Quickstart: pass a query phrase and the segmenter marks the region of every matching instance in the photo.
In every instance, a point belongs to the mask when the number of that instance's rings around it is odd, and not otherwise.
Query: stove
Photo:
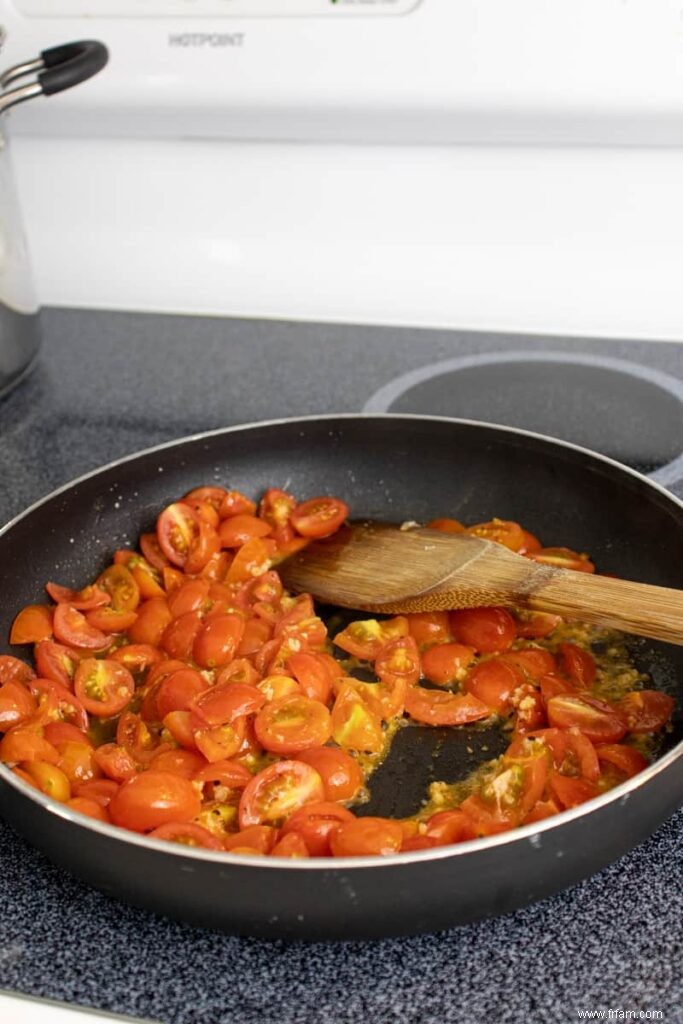
[[[373,326],[49,309],[42,314],[47,343],[34,373],[0,403],[0,474],[12,484],[0,493],[0,518],[5,519],[70,478],[143,447],[193,433],[242,422],[329,412],[414,412],[475,418],[544,432],[589,446],[638,468],[683,497],[683,349],[678,344]],[[666,1022],[681,1022],[680,908],[675,875],[681,856],[682,812],[628,856],[572,889],[513,914],[435,935],[373,943],[289,944],[236,938],[189,928],[128,907],[90,889],[55,868],[4,825],[0,825],[4,909],[0,919],[0,990],[172,1024],[354,1024],[360,1020],[492,1024],[574,1020],[578,1009],[616,1008],[663,1011]],[[49,1008],[39,1005],[41,1024],[52,1024]]]

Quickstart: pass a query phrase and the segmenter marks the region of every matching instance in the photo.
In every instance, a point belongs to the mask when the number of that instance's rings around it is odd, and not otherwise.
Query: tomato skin
[[[284,760],[272,764],[255,775],[244,789],[239,806],[239,823],[242,830],[252,825],[277,824],[288,817],[296,810],[306,804],[323,800],[324,790],[321,778],[311,766],[303,762],[294,760]]]
[[[381,648],[375,659],[374,668],[376,674],[382,683],[386,683],[390,685],[397,680],[403,680],[409,687],[419,680],[421,672],[420,656],[415,640],[410,636],[405,636],[391,641]]]
[[[289,756],[312,747],[322,746],[332,735],[332,721],[330,713],[322,703],[299,694],[293,694],[267,704],[257,715],[254,721],[254,727],[257,738],[263,748],[276,753]]]
[[[49,641],[42,641],[36,645],[35,652],[36,666],[40,677],[53,679],[67,688],[71,688],[75,673],[76,667],[82,655],[66,646]],[[32,677],[36,674],[32,673]]]
[[[75,679],[75,694],[89,713],[101,717],[110,717],[120,712],[127,706],[135,691],[135,684],[131,673],[121,664],[113,660],[88,658],[82,661],[77,668]]]
[[[65,805],[72,810],[86,816],[109,824],[110,820],[107,810],[96,801],[85,797],[76,796],[67,800]]]
[[[194,509],[183,503],[177,502],[165,508],[157,519],[156,530],[158,542],[162,552],[171,564],[180,568],[185,567],[192,542],[198,536],[200,527],[200,518]]]
[[[55,721],[68,721],[85,731],[89,725],[86,711],[80,700],[70,690],[53,680],[37,678],[30,681],[28,685],[31,692],[38,701],[38,712],[44,724]]]
[[[213,617],[203,623],[195,637],[193,647],[193,656],[196,663],[205,668],[219,668],[228,664],[234,657],[244,632],[244,617],[237,613],[228,613]]]
[[[193,649],[195,641],[202,626],[202,621],[199,611],[186,613],[168,623],[161,636],[160,645],[170,658],[187,662],[192,660]]]
[[[466,533],[472,536],[491,541],[502,545],[515,552],[519,552],[524,548],[527,541],[524,530],[515,522],[495,518],[491,521],[477,524],[466,529]]]
[[[483,654],[500,653],[509,649],[516,637],[515,621],[510,613],[502,608],[490,608],[461,609],[450,613],[450,621],[453,632],[458,641],[471,647]]]
[[[44,738],[42,728],[25,727],[20,725],[8,731],[0,741],[0,761],[11,763],[21,763],[35,761],[42,761],[55,765],[59,762],[59,754],[56,748]]]
[[[440,532],[449,533],[461,533],[465,532],[465,526],[460,522],[452,518],[437,518],[427,523],[426,527]]]
[[[581,776],[591,782],[596,782],[600,776],[600,769],[598,757],[596,750],[590,739],[575,727],[568,730],[568,737],[569,747],[578,763]]]
[[[428,645],[449,643],[452,639],[448,612],[441,611],[436,612],[412,613],[406,616],[410,634],[420,648]]]
[[[161,651],[149,645],[139,644],[132,644],[121,647],[110,653],[110,659],[118,662],[128,669],[134,675],[145,671],[162,660]]]
[[[436,726],[458,725],[479,720],[489,716],[491,712],[487,705],[470,694],[463,694],[432,690],[417,686],[409,688],[406,700],[406,712],[411,718],[424,724]]]
[[[522,529],[524,539],[522,547],[518,549],[518,554],[527,555],[538,552],[542,549],[541,543],[535,535],[524,529]]]
[[[76,797],[80,797],[97,802],[102,808],[107,808],[113,797],[119,790],[119,784],[113,780],[101,778],[81,783],[74,787],[74,792]]]
[[[69,800],[71,796],[71,788],[69,780],[63,771],[56,765],[38,760],[32,760],[24,765],[23,769],[30,777],[41,791],[51,798],[63,803]]]
[[[538,648],[528,648],[519,650],[509,651],[500,657],[502,661],[521,670],[525,677],[535,681],[540,680],[543,676],[556,671],[557,667],[555,659],[549,651]]]
[[[169,562],[161,549],[158,539],[155,533],[144,533],[140,535],[139,542],[143,557],[152,567],[161,572],[165,568],[169,567]]]
[[[245,766],[235,761],[225,760],[210,764],[205,764],[194,773],[193,779],[204,784],[210,784],[215,787],[221,787],[229,789],[242,789],[250,782],[252,775]]]
[[[139,715],[129,711],[122,714],[118,722],[116,733],[116,743],[125,750],[138,765],[148,765],[155,756],[170,746],[166,743],[160,745],[158,736],[151,730]]]
[[[549,724],[560,729],[568,729],[575,725],[586,737],[595,742],[616,742],[624,736],[627,730],[623,720],[612,706],[603,701],[576,694],[566,694],[553,697],[547,702],[547,712]]]
[[[93,757],[98,766],[107,778],[117,783],[122,783],[137,776],[139,766],[129,752],[122,746],[115,743],[110,743],[99,746],[95,751]]]
[[[403,829],[400,823],[393,820],[375,817],[364,817],[343,823],[330,833],[330,845],[333,856],[339,857],[377,855],[386,856],[400,852],[404,838]]]
[[[269,536],[272,532],[271,526],[262,519],[252,515],[244,514],[238,514],[232,516],[221,523],[218,533],[221,545],[225,548],[238,548],[250,540]]]
[[[641,690],[628,692],[616,705],[618,712],[623,718],[630,733],[637,734],[657,731],[665,726],[671,715],[675,706],[675,701],[667,695],[659,691],[649,690]]]
[[[128,637],[132,644],[143,644],[158,648],[164,631],[172,619],[171,613],[165,598],[159,597],[146,600],[139,606],[136,621],[128,628]]]
[[[588,689],[594,682],[596,675],[596,667],[595,660],[589,652],[572,643],[561,643],[559,647],[560,669],[581,689]]]
[[[225,839],[224,846],[225,851],[240,850],[245,847],[252,851],[268,855],[277,841],[279,833],[278,829],[264,825],[246,826]]]
[[[149,832],[167,823],[185,823],[198,815],[201,809],[201,800],[191,782],[174,773],[148,770],[132,778],[123,784],[109,805],[109,812],[113,823],[137,832]]]
[[[326,802],[349,801],[356,797],[364,784],[364,778],[358,763],[345,751],[335,747],[322,746],[310,748],[299,753],[298,759],[308,764],[316,770],[322,779],[324,790],[324,798]]]
[[[101,773],[98,765],[94,758],[94,750],[90,742],[79,742],[68,741],[55,744],[60,755],[58,766],[69,782],[72,787],[99,777]]]
[[[0,732],[5,732],[24,721],[28,720],[37,710],[37,700],[26,687],[17,682],[10,681],[0,686]]]
[[[52,609],[43,605],[27,605],[18,613],[12,624],[9,640],[10,644],[15,645],[38,642],[51,639],[53,634],[52,623]]]
[[[188,711],[192,709],[194,700],[209,688],[209,684],[196,670],[189,668],[183,668],[168,675],[161,683],[156,695],[156,717],[163,720],[168,713],[175,711]]]
[[[253,714],[261,708],[265,701],[265,695],[254,686],[241,683],[217,683],[194,699],[192,709],[207,726],[218,727],[247,715]]]
[[[135,611],[118,611],[108,606],[101,608],[97,608],[85,613],[88,624],[106,634],[123,632],[131,627],[138,617]]]
[[[327,801],[322,801],[314,803],[306,804],[291,815],[282,827],[282,836],[295,834],[300,836],[311,856],[327,856],[331,855],[330,839],[331,833],[342,823],[356,820],[354,816],[350,811],[336,803]]]
[[[193,780],[196,776],[206,765],[205,759],[195,751],[180,749],[167,749],[155,754],[151,760],[149,766],[151,770],[166,772],[179,775],[189,780]]]
[[[325,496],[310,499],[296,506],[290,517],[291,524],[298,533],[305,537],[318,539],[330,536],[341,526],[348,516],[350,507],[340,499]]]
[[[174,620],[188,613],[206,610],[211,603],[209,599],[209,593],[211,585],[210,580],[200,578],[196,579],[185,579],[167,598],[167,603]]]
[[[184,568],[187,573],[195,574],[201,572],[207,565],[220,551],[220,541],[217,531],[205,519],[200,517],[198,534],[192,541],[185,561]]]
[[[305,858],[311,855],[309,851],[302,835],[297,832],[285,834],[278,841],[273,848],[270,855],[274,857],[301,858]]]
[[[517,636],[526,639],[540,639],[550,635],[553,631],[561,625],[563,621],[560,616],[542,612],[536,612],[525,610],[515,610]]]
[[[219,511],[223,503],[228,496],[228,492],[224,488],[217,486],[200,486],[193,489],[184,496],[184,500],[203,502],[211,505],[216,512]]]
[[[118,611],[135,611],[140,603],[140,590],[138,584],[130,571],[124,564],[112,564],[98,577],[97,586],[109,595],[111,607]]]
[[[262,575],[270,569],[271,559],[275,551],[275,543],[269,539],[256,538],[249,541],[238,550],[226,574],[226,583],[244,583]]]
[[[87,745],[92,749],[94,745],[85,731],[70,723],[63,721],[51,721],[44,728],[44,735],[46,739],[56,747],[68,742]]]
[[[524,678],[520,671],[516,667],[499,658],[491,658],[476,665],[469,671],[464,684],[466,692],[471,694],[493,711],[503,715],[509,711],[512,705],[512,698],[515,691],[522,683]]]
[[[149,838],[156,839],[196,848],[214,850],[224,850],[223,844],[217,837],[197,823],[184,821],[168,821],[149,832]]]
[[[427,823],[426,836],[431,840],[433,845],[448,845],[465,841],[476,838],[477,834],[471,818],[458,809],[435,813]]]
[[[84,614],[71,605],[65,604],[58,604],[55,610],[53,621],[54,634],[57,640],[67,645],[80,649],[101,651],[107,648],[111,639],[102,632],[89,624]]]
[[[52,582],[48,582],[45,588],[48,594],[56,604],[61,603],[69,604],[80,611],[89,610],[109,603],[109,596],[105,591],[96,585],[88,585],[79,592]]]
[[[300,686],[303,695],[327,705],[332,695],[333,677],[328,664],[319,654],[308,652],[299,652],[290,656],[287,661],[287,665]]]
[[[567,809],[577,806],[599,795],[597,787],[592,783],[582,778],[572,778],[557,774],[553,774],[550,779],[549,786],[552,795],[563,809]]]
[[[243,717],[217,727],[194,730],[192,735],[194,744],[197,748],[209,762],[213,763],[234,757],[239,753],[246,734],[246,719]],[[166,722],[172,716],[167,716]],[[184,713],[178,711],[179,715]]]

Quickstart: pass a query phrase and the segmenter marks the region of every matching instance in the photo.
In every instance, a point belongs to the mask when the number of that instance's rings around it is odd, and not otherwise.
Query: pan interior
[[[158,510],[193,487],[216,483],[255,496],[276,485],[303,497],[334,493],[350,503],[352,518],[427,521],[441,515],[472,522],[498,517],[519,521],[549,545],[564,545],[590,553],[600,570],[636,580],[674,587],[683,585],[683,512],[677,502],[643,480],[581,451],[529,435],[483,425],[417,417],[342,417],[283,422],[225,431],[148,452],[92,475],[41,503],[0,535],[0,585],[4,598],[0,612],[0,651],[18,654],[5,643],[14,613],[25,604],[44,600],[43,585],[47,579],[78,587],[91,580],[107,563],[116,548],[134,545],[141,531],[153,529]],[[482,762],[499,755],[508,743],[498,729],[476,727],[439,729],[411,726],[398,731],[388,757],[371,779],[371,799],[358,813],[403,816],[416,811],[431,780],[457,781]],[[682,737],[683,648],[635,640],[631,648],[638,667],[652,677],[652,686],[676,695],[679,708],[673,729],[664,738],[662,751],[669,749]]]

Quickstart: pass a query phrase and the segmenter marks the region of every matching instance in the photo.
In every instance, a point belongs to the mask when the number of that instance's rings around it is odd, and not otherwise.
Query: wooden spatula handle
[[[550,612],[564,616],[576,617],[588,622],[595,622],[639,635],[683,645],[683,591],[567,570],[557,570],[524,596],[520,594],[520,604],[530,609]]]

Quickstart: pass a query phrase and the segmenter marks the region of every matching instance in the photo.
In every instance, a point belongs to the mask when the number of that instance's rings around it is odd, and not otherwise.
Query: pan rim
[[[0,763],[0,779],[48,812],[79,827],[86,828],[108,838],[163,854],[227,866],[240,866],[269,870],[319,870],[328,871],[391,867],[398,869],[409,864],[439,860],[486,851],[515,842],[537,843],[536,837],[561,826],[578,820],[618,800],[624,805],[633,792],[667,769],[683,756],[683,741],[642,772],[600,796],[550,818],[495,835],[452,845],[379,857],[272,859],[203,850],[154,839],[88,817],[70,809],[27,784]],[[609,457],[573,443],[535,432],[501,424],[455,417],[401,413],[361,413],[313,414],[301,417],[286,417],[222,427],[154,445],[119,458],[77,477],[37,500],[0,528],[0,539],[18,523],[46,503],[92,478],[140,458],[186,444],[224,435],[277,426],[294,426],[323,421],[409,421],[432,422],[494,430],[536,440],[577,453],[627,475],[659,493],[671,504],[683,511],[683,501],[659,483]]]

